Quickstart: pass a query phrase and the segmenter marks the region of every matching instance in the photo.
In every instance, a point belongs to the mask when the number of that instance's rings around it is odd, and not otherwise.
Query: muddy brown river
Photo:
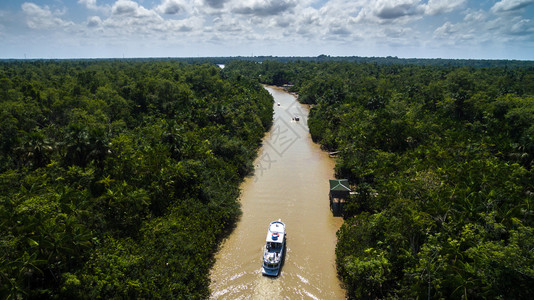
[[[311,140],[307,125],[308,109],[297,102],[294,96],[278,88],[265,87],[274,96],[274,124],[264,138],[262,147],[255,162],[255,173],[242,183],[240,201],[243,214],[233,232],[222,244],[211,272],[211,299],[344,299],[345,294],[336,275],[335,258],[336,232],[342,224],[342,219],[333,217],[329,207],[328,195],[329,187],[328,179],[333,178],[334,161]],[[274,278],[263,276],[261,271],[263,248],[269,222],[279,219],[286,223],[287,239],[286,257],[279,276]],[[295,116],[299,116],[299,121],[292,120]]]

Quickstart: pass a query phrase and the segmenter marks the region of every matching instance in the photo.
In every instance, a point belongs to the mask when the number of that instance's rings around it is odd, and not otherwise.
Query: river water
[[[344,299],[345,292],[341,287],[336,273],[335,258],[336,232],[342,224],[342,219],[333,217],[329,209],[328,193],[329,189],[328,179],[333,178],[334,161],[311,140],[307,125],[308,109],[297,102],[294,96],[278,88],[267,86],[266,89],[274,96],[274,124],[264,138],[262,147],[255,162],[255,172],[242,183],[240,201],[243,214],[233,232],[222,244],[211,272],[211,299]],[[286,224],[287,240],[287,249],[285,262],[278,277],[274,278],[262,276],[261,269],[263,248],[269,222],[280,219]],[[294,116],[299,116],[299,121],[292,120]]]

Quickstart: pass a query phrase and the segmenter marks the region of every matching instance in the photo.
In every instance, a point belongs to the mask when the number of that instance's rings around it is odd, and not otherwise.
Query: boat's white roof
[[[266,242],[273,242],[282,243],[284,238],[285,232],[285,225],[283,222],[279,221],[275,221],[270,223],[266,239]],[[278,233],[279,235],[277,239],[275,241],[273,238],[273,233]]]

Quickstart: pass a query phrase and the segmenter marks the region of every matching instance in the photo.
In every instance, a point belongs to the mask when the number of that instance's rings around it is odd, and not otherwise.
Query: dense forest
[[[143,61],[99,60],[38,61],[1,61],[0,69],[0,297],[11,299],[61,298],[66,299],[127,298],[200,299],[209,296],[209,270],[217,245],[239,216],[239,183],[253,168],[252,162],[264,133],[272,124],[272,97],[259,84],[244,77],[226,75],[214,64],[190,64],[169,60]]]
[[[272,123],[272,98],[258,83],[290,84],[301,102],[312,105],[308,122],[312,138],[328,151],[337,151],[336,177],[349,179],[355,193],[345,205],[344,224],[338,232],[337,268],[351,298],[465,298],[534,299],[534,67],[531,62],[506,61],[402,60],[393,57],[340,59],[323,56],[302,60],[294,58],[253,61],[239,58],[190,60],[171,59],[30,61],[8,60],[0,61],[0,298],[206,298],[209,294],[209,270],[217,245],[239,218],[239,183],[253,168],[252,163],[264,132]],[[213,63],[227,63],[223,70]]]
[[[226,65],[237,62],[272,63],[323,63],[327,62],[334,63],[353,63],[391,66],[392,65],[427,66],[450,67],[467,67],[484,68],[503,67],[505,68],[534,67],[534,61],[516,60],[475,59],[452,59],[430,58],[400,58],[395,56],[381,57],[339,56],[322,55],[315,56],[244,56],[222,57],[193,57],[173,58],[169,57],[151,58],[135,58],[119,59],[124,62],[180,62],[188,64],[209,64]],[[15,62],[21,60],[11,59],[0,59],[0,63]],[[94,62],[94,59],[77,59],[78,62]],[[118,59],[98,59],[98,61],[117,61]],[[25,62],[38,62],[42,60],[25,59]],[[250,77],[249,74],[243,74]]]
[[[534,299],[534,68],[530,66],[508,67],[436,66],[403,64],[396,65],[338,62],[289,62],[268,61],[260,64],[251,62],[232,62],[226,68],[237,73],[250,74],[266,84],[293,84],[292,90],[298,93],[300,102],[312,104],[308,123],[313,139],[329,151],[338,151],[335,176],[348,179],[357,194],[352,195],[345,207],[345,222],[339,231],[336,253],[338,271],[346,286],[349,297],[355,299],[399,298]]]

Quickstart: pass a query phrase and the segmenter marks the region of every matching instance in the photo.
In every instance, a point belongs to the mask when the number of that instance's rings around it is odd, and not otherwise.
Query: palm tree
[[[38,168],[43,167],[49,163],[50,163],[50,156],[54,149],[53,144],[50,138],[45,135],[42,130],[38,130],[27,133],[23,138],[22,144],[15,149],[18,154],[20,164],[32,167],[33,168]]]

